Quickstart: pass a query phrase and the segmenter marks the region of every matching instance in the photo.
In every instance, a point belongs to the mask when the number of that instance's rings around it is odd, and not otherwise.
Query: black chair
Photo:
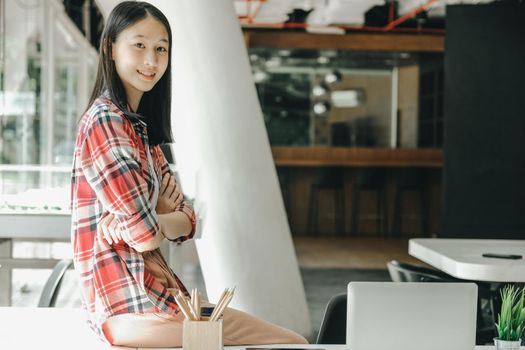
[[[356,176],[352,186],[352,199],[351,232],[353,236],[357,236],[360,230],[359,225],[361,220],[370,219],[375,219],[377,233],[384,236],[388,230],[388,214],[386,193],[386,173],[384,168],[358,168],[356,171]],[[361,206],[361,194],[366,191],[374,192],[376,196],[375,200],[376,208],[375,212],[371,213],[362,213]]]
[[[391,234],[393,236],[401,237],[403,234],[403,224],[405,219],[418,220],[420,223],[420,236],[427,235],[428,233],[427,220],[429,208],[428,207],[428,200],[426,174],[425,169],[413,168],[408,168],[406,169],[398,169],[396,172],[396,180],[394,200],[394,205],[393,220]],[[419,209],[417,213],[413,214],[405,214],[405,195],[410,192],[414,193],[419,196]]]
[[[55,266],[50,276],[45,284],[38,303],[38,307],[53,307],[56,305],[56,301],[57,297],[62,281],[67,270],[72,267],[73,263],[72,259],[63,259],[58,262]]]
[[[307,231],[309,235],[318,234],[319,232],[318,219],[319,212],[318,207],[319,202],[318,194],[323,191],[329,191],[333,194],[335,209],[335,223],[338,234],[343,235],[345,232],[345,202],[344,179],[344,169],[341,167],[326,167],[322,168],[316,169],[315,177],[310,187],[308,214]]]
[[[475,282],[478,287],[476,338],[476,345],[483,345],[491,343],[496,335],[496,330],[494,324],[495,305],[498,303],[499,293],[498,291],[499,287],[494,288],[491,284],[483,282]],[[392,281],[397,282],[446,282],[444,283],[465,282],[472,283],[474,282],[455,278],[447,274],[437,270],[401,262],[394,260],[387,263],[387,267]]]
[[[347,295],[346,292],[332,297],[327,305],[316,341],[317,344],[346,344]]]
[[[387,267],[392,281],[397,282],[462,282],[462,281],[440,271],[424,267],[401,262],[394,260],[387,262]]]

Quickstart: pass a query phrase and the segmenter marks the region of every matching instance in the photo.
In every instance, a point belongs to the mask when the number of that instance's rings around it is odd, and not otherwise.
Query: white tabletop
[[[61,349],[89,350],[108,349],[128,349],[130,348],[108,346],[99,340],[89,328],[85,322],[84,310],[78,309],[50,308],[16,308],[0,307],[0,349],[26,349],[30,350]],[[258,347],[301,348],[335,350],[346,350],[345,345],[323,345],[319,344],[303,345],[286,344],[288,345],[267,345]],[[492,350],[492,346],[479,346],[474,350]],[[245,346],[225,347],[230,350],[241,350],[246,348]]]
[[[481,257],[483,253],[509,254],[525,255],[525,240],[497,240],[475,239],[409,239],[409,254],[430,265],[457,278],[476,281],[503,282],[525,282],[525,259],[513,260]]]
[[[0,229],[0,238],[29,239],[64,240],[70,240],[71,224],[71,215],[68,213],[0,213],[0,221],[3,225]]]

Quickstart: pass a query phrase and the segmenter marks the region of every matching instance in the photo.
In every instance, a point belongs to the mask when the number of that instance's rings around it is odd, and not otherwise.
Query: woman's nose
[[[157,65],[157,60],[156,56],[154,52],[147,52],[144,58],[144,64],[148,66],[156,67]]]

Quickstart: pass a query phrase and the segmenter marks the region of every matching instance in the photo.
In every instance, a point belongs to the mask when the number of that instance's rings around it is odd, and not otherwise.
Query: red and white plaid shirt
[[[109,316],[125,313],[164,313],[175,315],[180,311],[173,297],[162,284],[146,270],[142,254],[135,250],[134,246],[147,242],[161,233],[155,209],[160,180],[165,173],[170,172],[168,164],[159,146],[149,146],[145,122],[138,120],[132,121],[112,103],[107,92],[99,97],[81,118],[74,156],[71,199],[72,213],[72,223],[71,240],[74,251],[74,265],[79,276],[83,306],[88,312],[90,325],[101,338],[105,339],[100,327]],[[116,217],[123,241],[112,245],[103,240],[97,239],[97,227],[100,220],[111,213]],[[190,234],[180,237],[176,242],[181,242],[193,237],[195,230],[195,214],[190,205],[185,200],[175,209],[188,215],[193,228]],[[174,276],[180,288],[185,294],[189,294],[181,281]],[[152,170],[146,152],[150,152],[153,165]]]

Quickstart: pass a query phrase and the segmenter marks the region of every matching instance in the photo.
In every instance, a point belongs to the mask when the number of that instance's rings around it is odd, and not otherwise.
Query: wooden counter
[[[257,31],[244,28],[244,35],[245,43],[250,47],[284,48],[285,49],[339,49],[373,51],[430,52],[444,52],[444,35],[417,34],[377,33],[348,33],[344,35],[328,34],[316,34],[293,31]]]
[[[333,166],[364,167],[418,167],[441,168],[443,161],[442,149],[401,149],[379,148],[337,147],[279,147],[273,146],[272,150],[274,161],[277,166],[306,167]]]

